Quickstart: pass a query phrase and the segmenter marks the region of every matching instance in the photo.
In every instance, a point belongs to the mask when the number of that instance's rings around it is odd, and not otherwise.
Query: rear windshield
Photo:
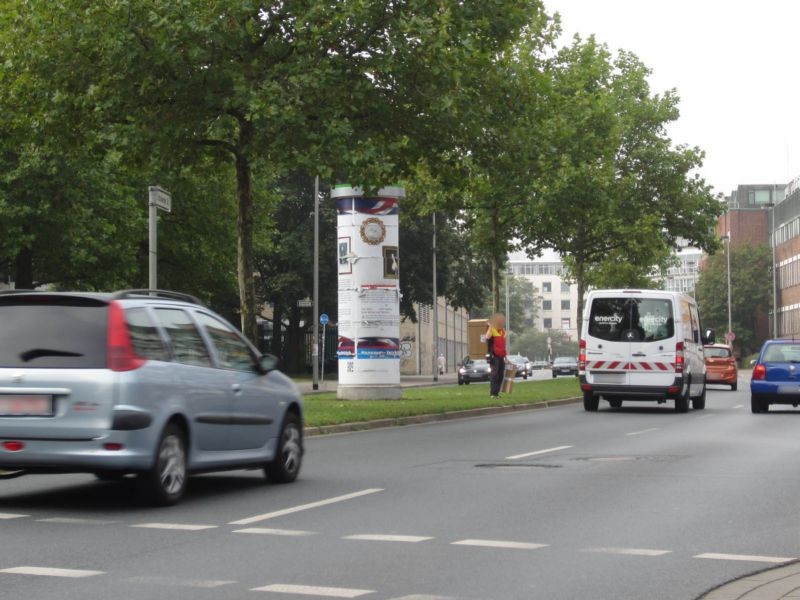
[[[565,357],[560,357],[555,359],[554,364],[570,364],[577,363],[577,360],[573,358]]]
[[[8,297],[0,298],[0,368],[106,368],[106,342],[107,304],[90,299],[44,296],[22,298]]]
[[[621,298],[595,298],[592,303],[588,329],[589,336],[608,341],[641,342],[654,342],[674,337],[674,320],[671,300],[623,297]]]
[[[720,348],[708,347],[704,349],[705,357],[714,358],[728,358],[732,355],[728,348]]]
[[[765,349],[763,362],[800,362],[800,345],[788,344],[771,344]]]

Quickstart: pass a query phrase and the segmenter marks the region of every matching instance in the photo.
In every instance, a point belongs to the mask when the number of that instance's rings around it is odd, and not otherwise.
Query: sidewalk
[[[800,599],[800,562],[793,563],[764,571],[730,582],[703,595],[699,600],[767,600]]]
[[[432,375],[410,376],[401,376],[401,387],[406,388],[429,387],[440,385],[453,385],[457,384],[457,377],[456,373],[447,373],[438,377],[438,382],[434,383]],[[309,380],[303,380],[295,382],[300,391],[304,395],[308,395],[322,393],[335,393],[338,385],[338,380],[335,379],[331,380],[327,380],[321,383],[318,390],[313,390],[313,383]]]

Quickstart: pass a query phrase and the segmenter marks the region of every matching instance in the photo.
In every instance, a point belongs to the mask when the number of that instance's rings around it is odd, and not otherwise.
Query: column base
[[[339,384],[337,391],[337,399],[342,400],[397,400],[402,398],[402,387],[399,385],[357,385]]]

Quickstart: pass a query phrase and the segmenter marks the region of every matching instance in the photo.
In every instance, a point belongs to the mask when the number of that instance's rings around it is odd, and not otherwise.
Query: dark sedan
[[[578,376],[578,363],[577,359],[570,357],[559,357],[554,360],[552,367],[552,377],[555,378],[562,375],[570,376]]]
[[[489,363],[484,359],[475,360],[467,358],[459,369],[458,374],[458,385],[468,384],[474,381],[489,381],[491,372]]]

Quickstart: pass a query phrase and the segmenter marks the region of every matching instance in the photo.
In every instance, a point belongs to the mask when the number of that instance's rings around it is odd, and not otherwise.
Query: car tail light
[[[124,445],[120,443],[105,443],[104,446],[103,446],[105,450],[110,451],[120,451],[124,449]]]
[[[755,366],[753,371],[752,378],[754,380],[766,380],[766,368],[764,364],[759,364]]]
[[[121,372],[135,370],[145,364],[146,360],[138,356],[134,350],[122,307],[117,301],[112,301],[109,306],[107,337],[107,361],[109,370]]]
[[[10,452],[18,452],[22,451],[25,447],[24,443],[20,441],[5,441],[2,445],[4,449]]]
[[[585,392],[593,391],[592,390],[592,386],[589,384],[582,384],[581,386],[581,390]]]
[[[684,352],[684,346],[683,342],[679,342],[676,344],[675,369],[675,373],[683,373],[684,367],[684,359],[685,361]]]
[[[586,341],[582,339],[579,344],[580,351],[579,354],[579,371],[586,371]]]

